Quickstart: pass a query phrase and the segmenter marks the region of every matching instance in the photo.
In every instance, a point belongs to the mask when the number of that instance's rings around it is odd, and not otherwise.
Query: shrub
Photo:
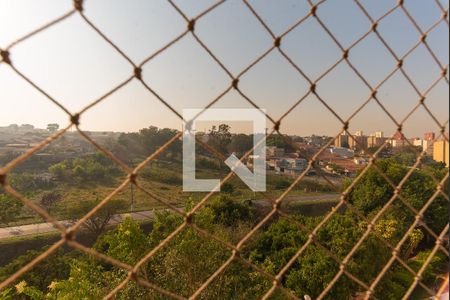
[[[222,185],[221,190],[223,192],[229,194],[233,194],[235,190],[233,185],[229,183],[226,183]]]
[[[145,168],[140,174],[141,177],[145,179],[170,185],[181,185],[182,183],[182,179],[181,174],[179,174],[175,172],[170,170],[166,170],[151,168]]]
[[[277,181],[276,180],[274,187],[276,188],[274,189],[281,190],[286,189],[290,187],[291,186],[291,182],[285,179],[281,179]]]
[[[225,195],[220,197],[213,200],[208,206],[208,207],[212,209],[214,214],[214,222],[228,226],[234,226],[241,222],[246,222],[252,219],[252,215],[250,207],[246,204],[237,202],[230,197]]]

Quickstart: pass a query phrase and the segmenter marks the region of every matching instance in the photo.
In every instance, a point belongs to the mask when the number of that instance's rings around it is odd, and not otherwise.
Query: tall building
[[[424,140],[427,141],[431,141],[435,140],[436,136],[434,132],[427,132],[429,133],[425,133],[424,136]]]
[[[445,141],[446,140],[442,140],[440,141],[436,141],[434,144],[434,150],[433,157],[435,161],[445,163],[448,168],[449,166],[449,142]]]
[[[389,141],[389,142],[394,148],[398,147],[402,147],[407,146],[409,145],[408,141],[407,141],[405,136],[401,133],[400,132],[396,132],[396,133]]]
[[[365,150],[368,148],[368,138],[365,136],[360,136],[356,135],[354,136],[349,138],[349,147],[350,149],[358,151]]]
[[[335,146],[338,148],[349,148],[350,146],[349,139],[350,141],[350,136],[344,133],[345,134],[341,134],[335,141]]]
[[[434,141],[436,137],[436,134],[433,132],[429,132],[424,134],[423,147],[423,151],[426,151],[428,155],[434,155]]]
[[[428,155],[433,155],[434,153],[434,143],[435,142],[431,141],[424,140],[423,143],[423,151],[426,151]]]
[[[419,147],[423,147],[424,142],[425,141],[419,138],[415,138],[411,141],[413,145]]]
[[[356,137],[360,137],[364,136],[363,131],[359,130],[360,131],[356,131],[355,135]]]
[[[379,147],[385,143],[387,139],[387,138],[384,137],[384,133],[380,131],[381,132],[376,132],[375,134],[371,134],[368,138],[367,136],[367,148],[370,148]]]

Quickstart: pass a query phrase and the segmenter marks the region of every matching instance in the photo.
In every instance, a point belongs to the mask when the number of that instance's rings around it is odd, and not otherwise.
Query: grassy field
[[[65,183],[58,183],[54,188],[30,191],[20,191],[29,199],[39,205],[45,195],[52,193],[59,195],[59,200],[53,205],[45,209],[52,215],[59,220],[71,219],[70,208],[84,201],[102,200],[113,192],[126,178],[117,176],[110,184],[97,184],[81,185]],[[183,207],[189,202],[198,202],[208,193],[187,193],[182,190],[182,169],[180,164],[160,162],[144,169],[140,172],[139,181],[142,188],[168,203],[178,207]],[[277,199],[293,182],[292,178],[269,174],[267,180],[267,193],[253,193],[240,179],[235,176],[230,179],[228,185],[232,190],[228,191],[233,198],[239,200]],[[145,211],[167,207],[145,192],[129,185],[112,199],[124,202],[127,208],[117,213],[124,213],[132,211]],[[310,195],[318,195],[332,191],[331,187],[327,185],[325,181],[316,177],[306,177],[290,192],[289,196]],[[29,209],[24,208],[22,214],[18,216],[14,222],[8,224],[9,227],[44,222],[39,216]],[[198,169],[197,178],[224,178],[227,174],[226,170],[216,170]]]

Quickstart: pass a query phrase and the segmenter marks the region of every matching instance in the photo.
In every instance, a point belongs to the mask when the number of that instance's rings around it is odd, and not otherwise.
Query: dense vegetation
[[[17,166],[8,175],[8,180],[12,187],[42,207],[58,219],[65,220],[80,216],[80,211],[84,211],[94,203],[107,195],[125,179],[126,175],[117,164],[94,148],[85,141],[75,136],[64,136]],[[180,139],[175,139],[172,145],[142,170],[139,175],[142,183],[148,188],[159,191],[165,198],[177,198],[177,204],[184,205],[185,198],[179,192],[182,182],[181,143]],[[178,131],[165,128],[149,127],[134,133],[122,133],[113,138],[104,140],[103,146],[128,165],[135,166],[140,163],[160,147],[177,135]],[[231,134],[229,125],[213,126],[208,133],[207,145],[227,155],[234,153],[240,157],[253,147],[253,136],[244,134]],[[5,199],[0,205],[5,206],[0,215],[0,226],[10,226],[41,222],[34,212],[24,207],[17,201],[4,195],[0,188],[0,196]],[[199,177],[208,178],[224,177],[229,170],[222,161],[206,148],[198,145],[196,162]],[[139,210],[148,210],[154,208],[155,203],[150,203],[142,196],[123,193],[117,197],[122,202],[128,202],[128,208],[132,205]],[[295,189],[299,192],[333,192],[332,188],[319,180],[303,180]],[[224,186],[223,191],[237,198],[249,199],[255,196],[238,180],[232,180],[232,183]],[[292,178],[275,175],[268,175],[268,184],[271,191],[277,192],[287,188],[294,182]],[[272,135],[268,141],[269,145],[288,147],[284,138],[279,135]],[[4,164],[17,157],[18,153],[6,153],[0,156],[0,164]],[[126,212],[125,205],[119,206],[124,209],[118,212]]]
[[[62,159],[43,155],[26,162],[7,176],[11,185],[49,212],[63,220],[76,221],[97,205],[126,175],[105,156],[91,151]],[[347,200],[358,213],[348,208],[341,209],[317,231],[315,242],[308,246],[282,278],[282,283],[300,298],[306,295],[316,298],[340,270],[339,261],[343,260],[367,230],[367,219],[372,219],[395,194],[395,190],[375,168],[371,168],[352,189]],[[10,288],[0,292],[0,300],[19,299],[100,299],[109,293],[127,276],[128,272],[66,247],[60,249],[28,272]],[[386,242],[394,246],[401,240],[417,216],[410,209],[420,210],[436,192],[437,184],[449,170],[443,165],[426,158],[404,184],[400,192],[402,199],[396,198],[349,261],[346,270],[369,286],[392,256],[392,250]],[[200,234],[188,226],[142,266],[139,274],[149,282],[188,298],[230,257],[231,251],[219,243]],[[89,245],[99,252],[130,265],[135,264],[174,230],[183,220],[164,210],[156,210],[150,229],[129,218],[117,226],[110,226],[110,221],[116,214],[128,211],[130,201],[139,202],[138,194],[119,194],[85,223],[84,232],[97,242]],[[320,203],[314,202],[314,206],[318,214],[310,213],[304,205],[287,209],[293,219],[276,216],[244,245],[240,256],[273,275],[277,274],[309,239],[310,232],[322,221],[324,211],[329,212],[329,202],[319,210]],[[232,180],[223,186],[221,194],[213,198],[194,217],[195,225],[226,242],[236,244],[263,218],[268,208],[250,204],[256,195],[249,195],[238,181]],[[273,285],[268,279],[237,259],[201,294],[201,299],[258,299]],[[404,242],[398,254],[409,266],[411,270],[418,271],[431,254],[435,239],[423,224],[439,235],[448,222],[448,201],[439,194],[425,212],[423,221]],[[174,197],[187,211],[196,204],[197,199],[188,195],[188,202],[177,190],[182,185],[181,168],[181,142],[177,140],[163,155],[140,172],[139,179],[145,186]],[[109,150],[129,165],[136,165],[176,135],[174,130],[151,127],[136,133],[121,134],[117,141],[112,141],[107,145]],[[398,185],[416,162],[416,148],[406,148],[401,151],[387,150],[376,164],[394,185]],[[414,280],[413,275],[399,263],[394,263],[377,288],[376,295],[379,299],[400,299]],[[211,129],[207,143],[224,154],[235,153],[240,156],[251,148],[253,136],[232,135],[228,126],[220,126]],[[3,194],[0,189],[0,225],[8,225],[30,213],[19,201]],[[197,166],[202,175],[216,177],[223,172],[223,164],[206,149],[197,146],[199,152]],[[365,290],[344,275],[329,293],[326,299],[348,299]],[[157,292],[130,282],[118,295],[117,299],[168,299]],[[0,268],[0,282],[6,279],[46,249],[32,250]],[[437,275],[444,273],[448,258],[443,252],[437,252],[423,276],[423,283],[432,286]],[[305,178],[294,188],[293,193],[334,192],[332,187],[317,179]],[[292,178],[269,174],[267,180],[270,191],[277,197],[294,182]],[[267,144],[289,149],[290,145],[281,136],[273,135]],[[287,299],[281,290],[277,290],[271,299]],[[427,296],[419,286],[414,295],[418,298]],[[16,156],[9,154],[0,159],[6,162]],[[67,200],[69,192],[73,194],[71,201]],[[446,184],[443,193],[449,193]]]
[[[110,183],[113,179],[115,177],[121,174],[116,165],[109,159],[99,153],[94,155],[65,161],[61,163],[55,164],[49,167],[49,172],[54,176],[57,181],[72,184],[85,185],[95,183]]]
[[[65,252],[61,250],[25,275],[14,287],[3,292],[1,299],[99,299],[109,293],[127,276],[127,272],[77,252]],[[206,238],[191,228],[186,228],[143,266],[139,275],[152,283],[186,297],[195,292],[214,271],[229,258],[231,252],[216,241]],[[347,209],[331,218],[317,233],[316,241],[306,249],[283,278],[283,285],[300,297],[306,294],[316,298],[339,271],[339,264],[331,257],[330,253],[340,260],[346,256],[367,229],[367,223],[361,219],[351,210]],[[270,273],[276,275],[308,239],[309,233],[324,217],[309,217],[295,213],[296,223],[281,217],[276,217],[244,246],[241,256]],[[371,283],[393,254],[386,241],[396,246],[416,217],[398,198],[377,223],[374,230],[361,245],[348,264],[347,270],[367,284]],[[167,212],[156,213],[151,232],[144,232],[136,221],[128,219],[115,228],[100,235],[93,247],[98,251],[128,264],[135,264],[182,222],[180,218]],[[232,190],[226,195],[216,197],[195,216],[195,224],[224,241],[236,243],[261,219],[261,213],[246,204],[233,199]],[[236,260],[202,293],[202,299],[259,299],[272,285],[265,277]],[[394,194],[393,188],[376,170],[370,169],[349,195],[349,202],[361,213],[371,219]],[[419,210],[436,191],[436,183],[430,174],[441,180],[448,170],[440,165],[432,164],[414,171],[400,193],[409,205]],[[434,238],[422,226],[418,226],[402,246],[399,255],[413,270],[418,271],[430,254],[430,250],[434,245]],[[381,299],[399,299],[414,281],[414,277],[402,266],[394,264],[379,285],[376,292]],[[438,234],[448,223],[447,202],[439,195],[424,215],[426,224]],[[399,157],[377,161],[378,167],[397,185],[409,170]],[[167,299],[154,291],[141,287],[135,283],[130,283],[118,294],[118,299]],[[362,289],[347,277],[343,276],[328,295],[327,299],[348,299]],[[422,277],[425,283],[432,285],[437,275],[444,271],[449,259],[439,251]],[[31,252],[0,269],[0,281],[6,278],[39,253]],[[281,291],[277,291],[271,299],[286,299]],[[424,292],[419,287],[416,293]]]

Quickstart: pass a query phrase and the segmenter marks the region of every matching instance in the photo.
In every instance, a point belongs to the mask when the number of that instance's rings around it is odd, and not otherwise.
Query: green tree
[[[10,176],[9,181],[12,186],[19,191],[23,193],[28,192],[33,192],[37,190],[43,189],[47,189],[53,187],[53,183],[49,180],[43,178],[38,175],[24,172],[12,173]]]
[[[230,132],[231,127],[229,125],[225,124],[221,124],[218,128],[214,125],[209,132],[209,137],[208,144],[216,150],[223,154],[228,154],[228,150],[232,140],[232,135]]]
[[[284,136],[277,134],[275,134],[267,138],[266,146],[274,146],[276,147],[285,149],[288,152],[292,152],[296,150],[294,146],[293,148],[293,143],[290,139],[290,137]]]
[[[15,199],[5,195],[0,195],[0,224],[8,225],[10,223],[14,221],[15,221],[22,211],[23,207],[23,203],[18,200]]]
[[[288,188],[292,185],[292,180],[291,180],[284,178],[277,178],[273,180],[270,182],[274,184],[274,188],[277,190],[284,190]]]
[[[113,162],[101,154],[97,153],[97,154],[81,157],[71,160],[67,160],[61,163],[53,165],[48,168],[49,172],[54,175],[57,180],[61,182],[65,182],[71,184],[85,185],[106,184],[113,182],[114,177],[119,176],[121,173],[117,166],[115,166]]]
[[[178,234],[167,246],[162,249],[141,268],[140,275],[149,281],[186,297],[192,294],[230,255],[230,251],[214,241],[204,238],[188,227]],[[40,292],[45,295],[44,299],[98,299],[103,297],[120,283],[128,275],[126,271],[102,263],[93,258],[81,257],[71,263],[70,273],[66,279],[50,283],[51,288],[38,288],[27,284],[23,290],[23,294]],[[148,235],[144,233],[138,224],[131,219],[127,219],[114,229],[101,236],[94,248],[103,253],[125,263],[134,264],[155,247],[181,224],[182,219],[175,215],[165,212],[157,212],[155,216],[152,230]],[[202,296],[203,299],[250,299],[256,295],[261,295],[269,286],[261,277],[247,268],[233,264],[227,272],[218,277],[215,282],[219,288],[212,290],[208,289]],[[167,299],[154,291],[139,286],[135,283],[130,283],[117,295],[117,299]],[[195,220],[201,227],[218,235],[224,236],[223,227],[216,222],[212,213],[213,209],[209,207],[197,213]],[[231,208],[226,210],[233,211],[234,203]],[[233,225],[238,226],[238,221]]]
[[[122,200],[111,200],[97,212],[83,224],[86,229],[90,232],[95,235],[100,235],[106,230],[114,216],[126,210],[127,206],[126,202]],[[71,218],[74,222],[78,220],[84,216],[89,212],[95,208],[101,201],[97,199],[95,200],[84,200],[70,204],[67,208],[66,213],[68,218]]]
[[[40,206],[43,207],[48,213],[60,200],[61,202],[62,197],[59,193],[52,191],[54,192],[49,192],[42,195],[40,202]]]
[[[211,208],[214,222],[227,226],[237,226],[238,223],[251,221],[252,217],[252,213],[250,207],[246,204],[235,201],[230,196],[226,195],[221,196],[212,200],[210,204],[206,207]]]
[[[177,235],[142,266],[139,275],[154,284],[185,297],[189,296],[230,257],[230,250],[214,240],[200,234],[190,226],[186,226]],[[351,211],[342,210],[322,225],[315,235],[315,240],[328,250],[311,243],[301,254],[281,279],[284,286],[292,290],[300,298],[307,294],[314,298],[319,295],[340,270],[339,264],[330,256],[330,252],[340,260],[347,256],[366,231],[368,225]],[[70,272],[48,276],[42,282],[32,277],[18,284],[21,294],[38,299],[97,299],[103,297],[114,288],[129,274],[125,271],[90,257],[79,257],[69,263]],[[273,275],[280,271],[309,239],[309,233],[321,222],[322,217],[293,216],[305,227],[302,231],[292,220],[279,217],[274,219],[246,243],[240,254]],[[370,284],[392,256],[392,250],[381,240],[380,236],[394,245],[400,240],[414,220],[414,215],[398,198],[377,222],[373,232],[369,234],[353,255],[346,269],[362,281]],[[184,220],[177,215],[165,212],[156,212],[150,233],[146,234],[134,220],[127,219],[113,229],[100,236],[94,248],[98,251],[131,265],[137,262],[175,230]],[[261,217],[258,212],[227,195],[212,198],[193,218],[195,225],[220,239],[234,243],[240,240]],[[273,284],[258,273],[236,260],[217,277],[201,295],[201,299],[259,299]],[[375,169],[369,169],[349,194],[349,201],[370,219],[377,213],[394,194],[393,188]],[[437,164],[425,164],[422,169],[414,170],[402,189],[401,194],[411,206],[420,209],[436,191],[436,184],[428,172],[432,172],[439,181],[445,176],[448,170]],[[376,292],[379,299],[400,299],[414,280],[413,276],[401,266],[393,265],[381,282]],[[430,254],[426,233],[419,225],[406,240],[400,252],[401,257],[414,271],[418,271]],[[438,233],[448,222],[447,201],[442,197],[437,197],[425,214],[425,222]],[[410,170],[403,157],[377,160],[377,167],[397,185]],[[117,299],[167,299],[162,295],[131,282],[117,295]],[[328,295],[326,299],[351,299],[360,287],[343,275]],[[88,222],[92,222],[92,232],[104,233],[112,216],[121,210],[121,205],[115,206],[111,203],[112,207],[107,206]],[[437,254],[423,276],[425,282],[431,284],[436,275],[443,271],[448,259],[443,255]],[[73,215],[80,217],[100,202],[96,200],[77,203]],[[146,134],[151,143],[160,130],[149,130]],[[95,163],[107,168],[107,163],[94,158]],[[285,299],[284,295],[275,293],[273,299]],[[187,211],[195,205],[193,201],[187,203]],[[56,265],[55,269],[64,269],[65,263],[61,266]],[[75,166],[70,162],[70,171]],[[86,169],[85,162],[79,162]]]
[[[47,130],[51,133],[53,133],[59,130],[60,127],[59,124],[53,123],[52,124],[48,124],[47,126]]]
[[[371,167],[351,191],[348,198],[350,202],[364,214],[369,216],[374,214],[386,204],[391,199],[394,194],[394,189],[378,171]],[[402,197],[413,207],[417,210],[420,210],[436,191],[437,185],[430,175],[423,170],[418,169],[414,171],[402,187],[400,192]],[[431,206],[425,213],[425,220],[427,224],[437,232],[442,231],[446,223],[448,223],[448,215],[447,204],[442,196],[438,196],[433,202]],[[398,185],[409,171],[408,167],[394,159],[384,159],[377,162],[377,166],[394,184]],[[388,213],[391,214],[392,219],[402,220],[402,225],[398,228],[405,228],[411,224],[415,216],[409,209],[405,207],[401,200],[397,198]],[[439,181],[444,176],[441,170],[428,166],[428,172],[434,172]]]
[[[33,286],[42,291],[45,291],[52,282],[58,280],[66,279],[69,276],[71,259],[77,257],[77,252],[73,252],[67,255],[64,250],[59,249],[22,276],[20,281],[25,281],[28,285]],[[45,247],[40,250],[31,250],[19,257],[10,263],[0,268],[0,282],[2,282],[21,269],[22,267],[30,262],[49,247]]]
[[[95,247],[105,253],[109,256],[125,263],[132,265],[137,263],[139,259],[143,257],[150,247],[150,241],[147,235],[142,230],[137,222],[130,218],[126,218],[118,227],[111,231],[106,233],[96,245]]]
[[[19,154],[21,153],[17,152],[10,151],[5,153],[1,155],[0,156],[0,166],[3,166],[7,164],[15,159],[21,155]]]
[[[43,299],[49,300],[58,299],[66,300],[77,299],[81,299],[94,300],[103,298],[107,293],[106,288],[111,288],[109,278],[107,278],[104,267],[99,264],[93,259],[86,258],[84,259],[76,260],[72,262],[68,279],[54,282],[49,288]]]
[[[53,280],[48,286],[48,288],[41,288],[36,291],[35,286],[30,286],[25,288],[23,293],[27,295],[30,293],[39,294],[39,292],[43,293],[41,299],[62,299],[66,300],[75,299],[90,299],[94,300],[102,298],[119,284],[128,274],[124,270],[104,264],[92,257],[82,256],[77,259],[70,262],[70,271],[65,278]],[[104,253],[109,256],[126,263],[134,264],[148,251],[149,247],[147,237],[136,222],[128,218],[116,228],[109,232],[99,239],[94,248]],[[132,282],[119,293],[117,299],[143,299],[148,298],[148,290]]]
[[[166,128],[161,129],[151,125],[150,127],[142,129],[137,133],[124,133],[120,135],[116,144],[110,146],[112,152],[124,161],[132,163],[140,161],[153,153],[176,135],[178,131]],[[174,158],[181,155],[181,141],[177,140],[170,145],[163,155]]]
[[[66,163],[59,163],[49,167],[49,172],[55,176],[57,180],[62,181],[63,181],[70,176],[69,173],[68,167]]]
[[[264,268],[270,273],[277,274],[290,260],[306,242],[308,238],[308,230],[303,231],[294,223],[286,219],[279,219],[264,231],[255,242],[255,248],[250,254],[250,259]],[[283,283],[300,297],[308,295],[316,299],[339,270],[339,264],[329,256],[327,252],[311,244],[302,254],[284,278]],[[351,215],[336,215],[324,225],[317,235],[316,240],[342,260],[352,248],[363,233],[363,229]],[[378,240],[371,235],[355,255],[349,266],[351,273],[363,278],[368,282],[373,279],[391,252]],[[349,299],[356,287],[350,280],[343,278],[336,287],[331,290],[328,299]],[[298,221],[311,230],[316,226],[320,218],[301,217]]]
[[[392,300],[401,299],[414,281],[414,276],[406,269],[402,266],[394,265],[393,270],[386,275],[382,280],[376,290],[376,296],[383,299]],[[448,272],[448,257],[439,251],[431,260],[422,277],[421,282],[427,285],[433,284],[438,275]],[[421,252],[415,257],[408,261],[408,265],[414,272],[418,272],[425,263],[431,253],[431,250],[426,250]],[[418,286],[419,287],[415,290],[422,291],[422,287]]]
[[[14,292],[13,288],[8,288],[0,292],[0,299],[3,300],[14,300],[13,295],[14,297]]]
[[[228,149],[230,153],[234,152],[238,154],[238,155],[242,155],[254,148],[253,141],[253,136],[251,135],[242,134],[239,134],[232,136],[232,139]]]
[[[233,194],[235,190],[233,185],[232,184],[227,182],[228,183],[223,184],[221,188],[221,191],[228,194]]]

